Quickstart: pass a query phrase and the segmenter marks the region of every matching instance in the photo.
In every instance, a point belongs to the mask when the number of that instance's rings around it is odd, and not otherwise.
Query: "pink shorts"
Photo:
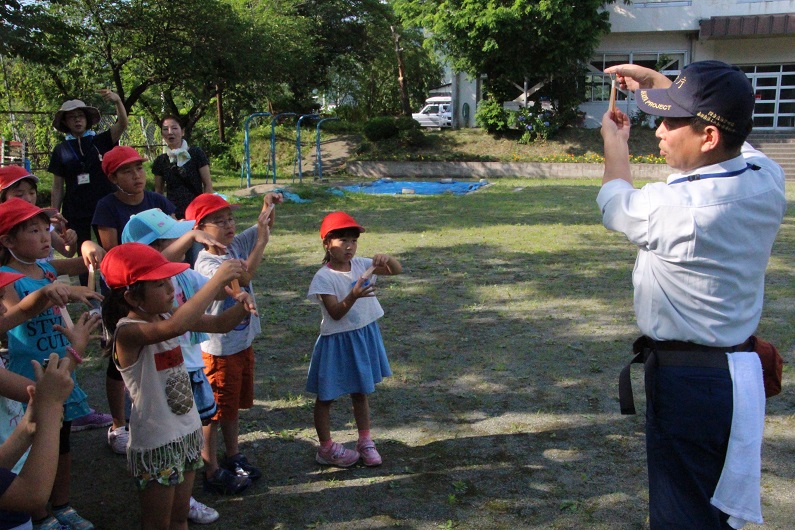
[[[247,409],[253,407],[253,381],[254,357],[252,346],[230,356],[217,356],[202,352],[205,368],[205,372],[213,391],[214,396],[218,406],[218,411],[212,420],[227,419],[237,419],[239,409]]]

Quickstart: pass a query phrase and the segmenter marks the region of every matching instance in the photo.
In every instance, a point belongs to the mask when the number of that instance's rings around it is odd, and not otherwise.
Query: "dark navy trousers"
[[[724,464],[731,426],[733,407],[732,381],[728,369],[674,366],[646,367],[647,400],[646,436],[649,483],[650,530],[693,530],[730,529],[727,523],[728,516],[710,504]]]

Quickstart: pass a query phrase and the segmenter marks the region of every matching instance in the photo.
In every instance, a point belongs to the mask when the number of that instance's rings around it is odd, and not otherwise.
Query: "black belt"
[[[678,366],[718,368],[728,370],[728,360],[725,354],[729,352],[746,351],[753,351],[753,341],[749,339],[739,345],[715,347],[680,341],[656,341],[643,335],[633,343],[633,359],[621,370],[619,378],[619,397],[621,414],[636,414],[630,376],[631,365],[637,363],[643,363],[647,376],[655,366]],[[648,391],[649,382],[647,378],[646,382]]]

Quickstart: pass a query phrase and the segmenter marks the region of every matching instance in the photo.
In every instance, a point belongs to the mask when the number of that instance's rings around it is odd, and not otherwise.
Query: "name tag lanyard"
[[[670,182],[669,185],[685,182],[690,182],[707,179],[728,177],[740,175],[750,169],[756,171],[762,168],[759,166],[753,164],[747,163],[745,168],[728,172],[705,174],[695,174],[680,178]]]
[[[81,166],[81,170],[87,171],[84,160],[86,156],[83,152],[81,143],[79,138],[76,138],[77,143],[80,150],[80,157],[70,142],[66,142],[76,159],[80,162]],[[97,147],[93,144],[92,140],[92,146],[96,152],[99,161],[101,162],[102,156]]]

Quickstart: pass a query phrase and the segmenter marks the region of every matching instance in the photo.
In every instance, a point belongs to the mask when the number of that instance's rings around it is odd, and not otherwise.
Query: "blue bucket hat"
[[[718,61],[693,62],[684,68],[668,89],[640,89],[635,97],[639,109],[650,115],[677,118],[697,116],[725,132],[741,135],[747,135],[752,127],[752,118],[755,100],[752,86],[746,75],[737,67]]]
[[[122,233],[122,243],[126,243],[135,242],[147,245],[158,239],[176,239],[180,237],[193,229],[193,222],[189,221],[178,221],[167,215],[161,210],[157,208],[153,208],[131,216]]]

